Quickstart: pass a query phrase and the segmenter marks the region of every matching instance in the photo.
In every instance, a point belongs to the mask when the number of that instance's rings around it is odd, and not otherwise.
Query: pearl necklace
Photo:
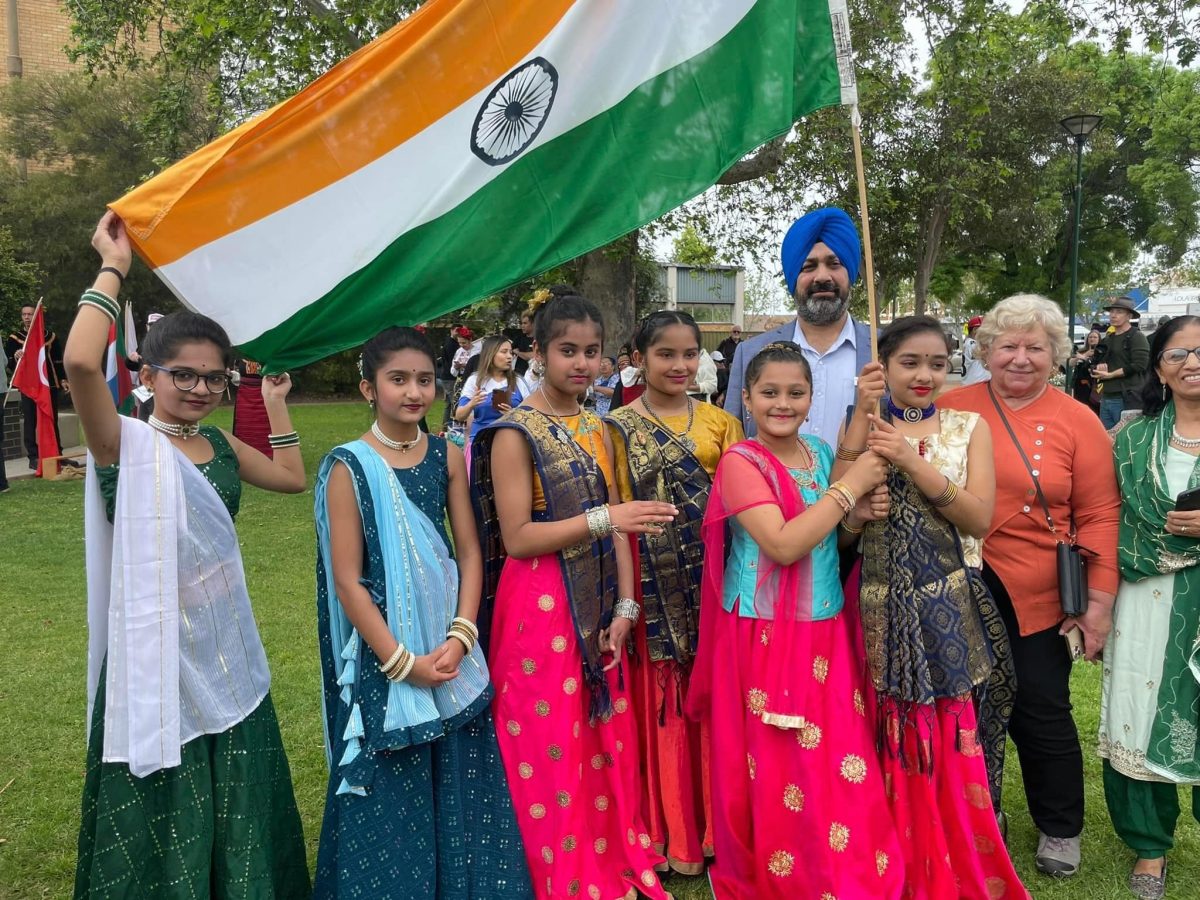
[[[422,439],[424,433],[418,429],[417,436],[413,439],[409,441],[395,441],[386,436],[376,421],[372,424],[371,431],[375,438],[387,448],[398,451],[405,454],[418,445]]]
[[[169,436],[178,437],[185,440],[199,433],[199,425],[194,423],[188,424],[167,423],[151,414],[148,421],[151,427]]]
[[[1180,435],[1177,429],[1173,428],[1171,438],[1171,442],[1181,449],[1193,449],[1200,448],[1200,438],[1186,438]]]

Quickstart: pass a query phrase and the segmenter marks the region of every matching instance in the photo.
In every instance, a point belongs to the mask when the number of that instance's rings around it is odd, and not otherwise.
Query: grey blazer
[[[755,424],[743,404],[742,395],[745,371],[749,360],[768,344],[778,341],[792,341],[795,334],[795,320],[791,320],[778,328],[743,341],[737,347],[731,365],[724,406],[725,410],[741,420],[747,437],[752,437],[756,432]],[[869,326],[865,323],[852,319],[855,335],[857,358],[857,366],[859,370],[870,361],[870,339]]]

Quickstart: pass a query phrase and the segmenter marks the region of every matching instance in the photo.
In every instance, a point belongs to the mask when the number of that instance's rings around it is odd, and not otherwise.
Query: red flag
[[[46,359],[45,332],[43,308],[39,301],[25,341],[22,357],[16,365],[11,385],[36,403],[37,410],[37,437],[39,461],[36,475],[42,477],[42,460],[60,455],[54,428],[54,413],[48,375],[48,363]]]

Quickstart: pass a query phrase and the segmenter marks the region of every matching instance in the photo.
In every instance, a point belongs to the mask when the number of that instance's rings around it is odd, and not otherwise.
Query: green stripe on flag
[[[605,244],[662,215],[708,188],[737,160],[767,140],[787,132],[799,116],[840,102],[840,87],[827,0],[760,0],[723,40],[701,54],[647,82],[613,108],[511,163],[503,174],[447,214],[400,236],[370,263],[281,324],[243,345],[245,353],[277,370],[307,363],[361,343],[391,324],[415,324],[459,308]]]

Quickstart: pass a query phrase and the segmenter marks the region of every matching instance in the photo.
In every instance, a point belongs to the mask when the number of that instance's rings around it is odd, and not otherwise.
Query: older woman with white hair
[[[977,412],[988,422],[993,436],[996,477],[995,511],[984,545],[984,575],[1008,629],[1018,683],[1008,730],[1019,755],[1029,811],[1040,832],[1035,862],[1042,873],[1059,877],[1075,875],[1080,863],[1080,840],[1084,815],[1083,759],[1077,730],[1072,718],[1069,685],[1073,655],[1064,637],[1082,638],[1083,656],[1097,660],[1111,628],[1113,603],[1118,583],[1117,558],[1119,499],[1110,441],[1092,410],[1048,383],[1070,351],[1062,312],[1054,302],[1037,295],[1016,295],[999,302],[984,318],[975,338],[992,380],[953,391],[939,400],[939,406]],[[1088,601],[1084,614],[1067,618],[1060,601],[1055,545],[1071,537],[1087,551]],[[1003,743],[981,737],[986,748],[1002,753]]]

